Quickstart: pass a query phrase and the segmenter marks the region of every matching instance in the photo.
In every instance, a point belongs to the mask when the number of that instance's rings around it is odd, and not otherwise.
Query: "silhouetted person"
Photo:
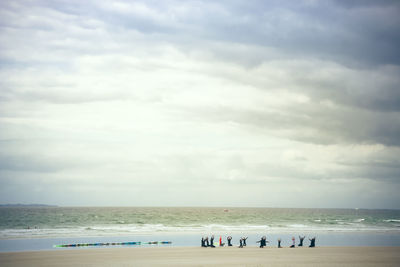
[[[243,241],[241,237],[240,242],[239,248],[243,248]]]
[[[298,246],[301,247],[303,246],[303,241],[305,237],[306,236],[301,237],[300,235],[299,237],[299,241],[300,239]]]
[[[205,243],[206,247],[207,247],[211,246],[209,244],[208,235],[205,239]]]
[[[244,238],[243,236],[242,238],[243,242],[243,246],[247,246],[246,241],[248,237]]]
[[[278,242],[278,248],[281,248],[281,239],[279,237]]]
[[[266,236],[264,236],[258,241],[256,242],[259,243],[260,243],[260,248],[264,248],[262,247],[266,246],[266,241],[267,243],[266,238]]]
[[[315,239],[317,238],[313,237],[313,238],[308,240],[310,240],[310,246],[308,247],[315,247]]]
[[[256,243],[260,243],[260,248],[263,248],[264,246],[263,238],[262,238],[258,241],[256,241]]]
[[[206,247],[205,243],[205,239],[206,238],[202,237],[201,242],[201,247]]]
[[[228,246],[232,246],[231,239],[232,241],[232,237],[230,236],[227,237]]]
[[[291,244],[290,248],[295,248],[295,237],[292,237],[292,246]]]
[[[214,244],[214,235],[212,235],[210,239],[210,245],[211,247],[215,247]]]

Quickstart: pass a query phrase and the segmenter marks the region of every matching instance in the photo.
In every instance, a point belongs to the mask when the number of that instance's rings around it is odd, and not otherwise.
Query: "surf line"
[[[153,241],[149,242],[120,242],[100,243],[87,243],[67,244],[55,245],[52,247],[78,247],[97,246],[115,246],[134,245],[143,245],[141,244],[149,245],[168,244],[172,244],[172,242],[170,241]]]

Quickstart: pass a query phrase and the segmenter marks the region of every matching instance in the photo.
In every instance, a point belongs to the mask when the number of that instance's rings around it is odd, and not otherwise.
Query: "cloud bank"
[[[115,205],[337,207],[399,208],[400,146],[400,4],[396,1],[298,1],[286,3],[278,1],[38,1],[2,1],[0,9],[0,202],[44,203],[63,205]]]

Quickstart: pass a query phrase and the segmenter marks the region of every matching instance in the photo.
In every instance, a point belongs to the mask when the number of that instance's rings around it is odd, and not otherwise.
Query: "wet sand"
[[[236,247],[207,248],[183,247],[154,247],[152,248],[116,248],[80,249],[22,252],[6,252],[0,253],[0,266],[4,267],[9,266],[211,266],[317,266],[400,266],[400,247],[345,247],[287,248],[270,248],[247,247],[240,249]]]

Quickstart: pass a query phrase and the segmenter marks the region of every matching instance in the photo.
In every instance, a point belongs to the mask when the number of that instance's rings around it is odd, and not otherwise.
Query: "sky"
[[[240,0],[204,1],[154,0],[120,1],[97,0],[9,1],[0,2],[0,203],[40,203],[67,206],[215,206],[345,208],[400,208],[400,1],[253,1]]]

